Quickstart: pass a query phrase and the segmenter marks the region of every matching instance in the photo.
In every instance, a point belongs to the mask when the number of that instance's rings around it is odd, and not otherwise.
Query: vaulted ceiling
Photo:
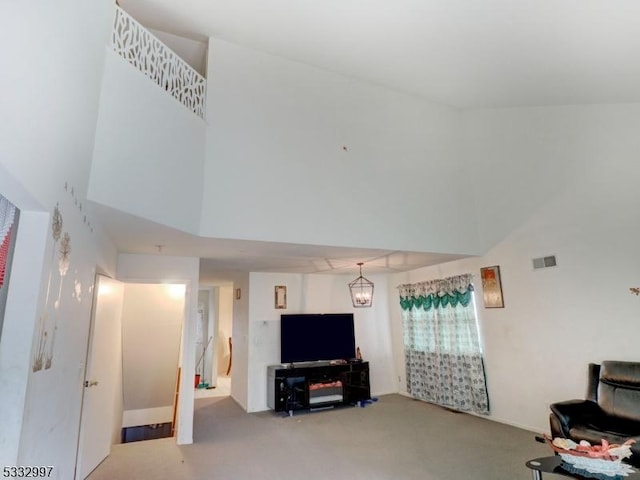
[[[559,104],[636,102],[640,100],[640,36],[638,32],[640,2],[632,0],[325,0],[120,0],[120,4],[147,27],[197,39],[213,37],[425,97],[433,101],[460,108],[506,107]]]
[[[640,101],[640,37],[639,33],[640,3],[636,0],[319,0],[119,0],[119,4],[148,28],[198,40],[214,37],[414,95],[459,109],[635,102]],[[205,271],[357,272],[356,261],[366,261],[373,272],[403,271],[458,258],[450,255],[204,239],[192,238],[150,223],[143,229],[140,220],[122,217],[105,210],[102,215],[122,250],[141,253],[153,253],[162,244],[163,253],[200,256]]]

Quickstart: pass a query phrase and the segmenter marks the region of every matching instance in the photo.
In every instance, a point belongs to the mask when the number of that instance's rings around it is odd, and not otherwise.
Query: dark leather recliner
[[[640,465],[640,362],[604,361],[600,364],[589,364],[587,396],[586,400],[571,400],[551,404],[550,424],[552,437],[568,438],[578,442],[585,439],[592,444],[600,444],[603,438],[612,443],[621,443],[633,437],[637,442],[632,447],[633,454],[629,461],[636,466]]]

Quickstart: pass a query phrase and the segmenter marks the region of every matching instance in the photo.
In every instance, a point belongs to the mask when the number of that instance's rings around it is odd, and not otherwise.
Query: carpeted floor
[[[247,414],[229,397],[216,397],[196,400],[193,445],[176,446],[173,439],[154,440],[114,446],[112,453],[90,476],[90,480],[139,479],[290,480],[360,480],[420,479],[425,480],[456,480],[469,479],[504,480],[531,479],[531,473],[523,464],[529,459],[552,454],[546,446],[534,441],[534,433],[473,416],[454,412],[398,395],[387,395],[365,408],[351,407],[285,416],[271,412]]]
[[[217,376],[217,386],[214,388],[196,388],[194,392],[194,396],[196,399],[213,397],[228,396],[230,395],[231,387],[231,378],[227,376]]]

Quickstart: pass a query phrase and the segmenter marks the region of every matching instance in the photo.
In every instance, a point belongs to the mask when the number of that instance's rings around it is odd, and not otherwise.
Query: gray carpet
[[[365,408],[351,407],[308,413],[298,413],[292,417],[270,412],[247,414],[229,397],[196,400],[193,445],[176,447],[173,439],[154,440],[114,446],[112,453],[90,476],[90,480],[112,479],[196,479],[234,480],[255,479],[302,480],[349,479],[386,480],[395,479],[448,480],[474,479],[503,480],[531,479],[531,473],[523,464],[531,458],[550,455],[548,447],[534,441],[534,433],[473,416],[454,412],[398,395],[387,395]]]

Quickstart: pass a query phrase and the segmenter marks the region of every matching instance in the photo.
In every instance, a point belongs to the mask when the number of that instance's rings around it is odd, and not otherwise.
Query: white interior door
[[[122,410],[122,311],[124,292],[124,284],[102,275],[97,274],[95,284],[92,317],[92,323],[88,349],[76,469],[76,479],[85,479],[108,455],[120,429]]]

